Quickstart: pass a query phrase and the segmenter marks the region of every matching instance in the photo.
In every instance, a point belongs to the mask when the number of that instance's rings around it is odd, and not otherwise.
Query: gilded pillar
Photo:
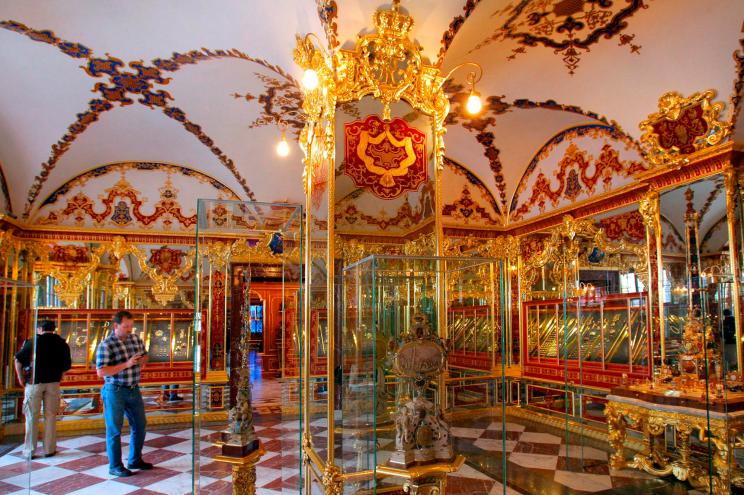
[[[742,193],[740,189],[742,178],[730,164],[723,172],[724,178],[725,194],[729,243],[729,267],[733,280],[732,294],[735,323],[737,358],[737,370],[742,371],[743,359],[741,350],[743,333],[742,328],[742,310],[741,291],[741,272],[740,259],[742,247],[742,239],[738,238],[737,226],[742,220],[737,213],[737,201],[742,199],[736,197]]]
[[[646,231],[646,240],[648,256],[648,282],[647,286],[648,294],[648,302],[650,309],[651,327],[653,336],[654,320],[657,324],[659,333],[660,351],[660,356],[662,364],[666,356],[665,339],[665,323],[663,315],[664,296],[660,286],[663,280],[662,247],[662,240],[660,206],[660,197],[657,190],[649,190],[645,197],[640,201],[639,212],[643,218]],[[656,309],[654,310],[654,299],[656,295]]]

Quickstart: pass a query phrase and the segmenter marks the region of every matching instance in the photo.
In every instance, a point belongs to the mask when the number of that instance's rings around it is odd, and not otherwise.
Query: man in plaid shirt
[[[103,377],[105,382],[101,393],[104,405],[104,416],[106,428],[106,443],[109,462],[109,473],[115,476],[124,477],[133,475],[131,469],[150,470],[154,466],[144,461],[141,456],[146,433],[146,419],[143,400],[139,388],[141,368],[145,365],[148,359],[144,344],[139,336],[132,332],[133,324],[133,316],[127,311],[118,311],[113,318],[113,332],[101,342],[97,350],[96,363],[98,376]],[[131,435],[128,465],[125,469],[121,459],[121,432],[125,414],[130,425]]]

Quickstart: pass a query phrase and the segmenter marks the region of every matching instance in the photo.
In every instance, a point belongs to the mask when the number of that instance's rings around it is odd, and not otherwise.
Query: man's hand
[[[127,369],[139,364],[143,356],[142,354],[138,354],[136,355],[131,357],[126,363],[126,367]]]

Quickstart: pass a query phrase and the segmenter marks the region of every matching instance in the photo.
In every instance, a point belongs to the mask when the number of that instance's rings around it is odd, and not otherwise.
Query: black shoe
[[[109,469],[109,474],[114,476],[121,477],[128,477],[133,475],[134,473],[128,469],[127,469],[122,466],[121,467],[113,468],[114,469]]]
[[[56,451],[48,454],[44,454],[44,457],[47,458],[55,456],[57,453]]]
[[[180,401],[184,400],[183,398],[177,395],[171,395],[169,399],[169,401]]]
[[[130,469],[145,470],[149,470],[153,469],[153,464],[146,462],[145,461],[140,459],[140,460],[134,463],[129,463],[127,467]]]

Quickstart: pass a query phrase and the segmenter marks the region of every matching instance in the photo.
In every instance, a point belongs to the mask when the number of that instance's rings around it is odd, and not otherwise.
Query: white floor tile
[[[579,490],[587,492],[594,492],[608,490],[612,488],[612,481],[610,476],[584,473],[580,473],[558,470],[555,474],[555,481],[574,490]]]
[[[67,495],[125,495],[139,489],[139,487],[123,483],[113,480],[108,480],[70,493]]]
[[[501,439],[489,439],[479,438],[473,442],[475,446],[483,450],[499,452],[503,451],[504,445],[505,443],[506,452],[512,452],[516,446],[518,442],[509,440],[504,441],[503,443]]]
[[[72,475],[78,474],[74,471],[51,466],[33,470],[30,474],[26,473],[3,480],[5,482],[21,487],[31,486],[32,487]]]
[[[481,428],[473,428],[455,427],[451,427],[450,432],[451,436],[461,438],[465,438],[476,439],[480,437],[484,433],[485,429]]]
[[[550,455],[534,454],[516,452],[512,452],[509,456],[509,461],[529,469],[538,469],[555,470],[557,466],[558,457]]]
[[[549,444],[560,444],[562,440],[561,437],[554,435],[545,433],[529,432],[524,432],[520,437],[519,441],[522,442],[540,443]]]

